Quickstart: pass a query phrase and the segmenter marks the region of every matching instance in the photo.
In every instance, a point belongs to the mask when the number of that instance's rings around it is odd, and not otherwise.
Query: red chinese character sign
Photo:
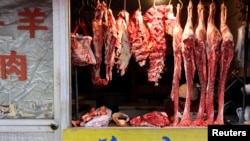
[[[25,18],[21,18],[20,21],[22,23],[26,23],[29,25],[22,25],[24,26],[19,25],[18,28],[18,30],[28,30],[30,34],[30,38],[34,38],[35,36],[35,31],[38,30],[47,30],[47,27],[45,26],[41,26],[37,25],[40,24],[44,22],[44,20],[42,19],[37,19],[40,17],[44,18],[45,17],[45,13],[40,11],[42,10],[39,8],[35,8],[34,11],[32,11],[28,8],[26,7],[23,12],[19,12],[18,15],[23,17]]]
[[[10,74],[15,73],[17,76],[18,74],[18,79],[21,81],[23,81],[27,79],[26,72],[26,56],[24,55],[18,55],[17,56],[16,51],[11,51],[11,54],[9,55],[0,55],[0,64],[1,78],[3,79],[7,79],[7,75],[12,75]]]
[[[36,119],[40,118],[45,119],[52,119],[54,115],[53,109],[54,101],[54,67],[53,63],[54,58],[53,54],[53,36],[52,0],[38,0],[30,2],[29,0],[14,1],[16,0],[0,4],[0,83],[0,107],[5,107],[6,109],[4,112],[0,110],[0,118],[13,119],[30,119],[28,118]]]

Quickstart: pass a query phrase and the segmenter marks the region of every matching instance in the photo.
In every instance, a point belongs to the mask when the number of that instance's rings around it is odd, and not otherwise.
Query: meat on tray
[[[135,117],[130,120],[130,124],[133,126],[149,126],[164,127],[169,125],[169,120],[167,114],[165,112],[153,111],[148,113],[147,113],[141,116],[139,116]]]

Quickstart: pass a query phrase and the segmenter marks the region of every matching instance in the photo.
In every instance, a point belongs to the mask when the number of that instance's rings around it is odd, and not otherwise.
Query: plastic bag
[[[94,55],[92,50],[91,49],[92,37],[90,36],[84,36],[76,34],[77,35],[72,35],[71,38],[72,57],[72,64],[76,66],[84,66],[92,64],[96,64],[96,59]]]
[[[96,64],[96,59],[91,48],[92,41],[92,37],[90,36],[89,35],[84,22],[80,22],[82,23],[76,24],[76,25],[73,32],[72,31],[71,40],[72,58],[72,64],[76,66],[81,66],[92,65]],[[77,34],[77,31],[80,29],[82,29],[83,33],[83,35],[79,34]]]

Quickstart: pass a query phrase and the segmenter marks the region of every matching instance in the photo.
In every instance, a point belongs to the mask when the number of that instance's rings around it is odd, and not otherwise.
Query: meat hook
[[[184,8],[183,7],[183,3],[182,0],[179,0],[180,4],[180,9]]]

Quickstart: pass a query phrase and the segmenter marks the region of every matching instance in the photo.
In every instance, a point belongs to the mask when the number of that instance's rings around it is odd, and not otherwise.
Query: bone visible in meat
[[[115,51],[118,41],[117,32],[116,21],[113,15],[113,13],[111,9],[107,9],[106,13],[105,14],[104,34],[104,38],[105,52],[105,57],[106,73],[106,79],[107,81],[111,81],[112,79],[112,73],[113,67],[115,64]]]
[[[215,4],[216,3],[212,2],[209,7],[209,12],[207,28],[207,49],[206,51],[208,63],[208,73],[207,92],[206,101],[207,117],[206,124],[213,124],[214,118],[214,88],[217,70],[217,67],[220,54],[220,47],[222,39],[221,33],[220,32],[217,28],[214,23],[215,9]]]
[[[92,81],[94,86],[97,87],[101,87],[108,84],[108,82],[104,79],[101,78],[100,73],[102,61],[103,40],[103,25],[102,21],[104,17],[104,13],[106,9],[106,5],[103,1],[103,3],[98,2],[94,12],[95,12],[95,16],[93,20],[92,21],[93,39],[94,50],[94,54],[96,58],[96,65],[93,66],[92,77]]]
[[[182,52],[184,63],[184,67],[186,79],[187,89],[185,105],[182,119],[181,120],[178,125],[183,126],[189,126],[191,125],[190,110],[190,100],[191,92],[193,85],[193,81],[195,70],[194,56],[195,40],[194,28],[193,27],[192,20],[193,12],[192,14],[193,6],[192,1],[190,0],[187,9],[187,13],[188,15],[186,23],[182,36],[182,44],[183,42],[182,48]]]
[[[223,2],[221,5],[221,17],[220,23],[221,21],[220,27],[220,31],[222,36],[222,40],[221,49],[220,48],[221,53],[219,61],[219,72],[220,76],[219,78],[218,97],[218,112],[217,117],[214,123],[215,124],[224,124],[224,119],[223,115],[224,111],[224,99],[225,85],[229,68],[234,55],[234,43],[233,36],[229,28],[226,23],[227,15],[227,8]]]
[[[131,45],[130,51],[135,58],[135,61],[138,62],[139,66],[143,67],[146,63],[146,59],[148,58],[150,48],[149,35],[150,37],[149,32],[147,28],[144,23],[142,14],[140,10],[136,10],[129,20],[128,28],[129,42]]]
[[[116,67],[118,72],[120,72],[120,75],[123,76],[127,70],[128,65],[132,54],[130,50],[131,47],[129,42],[128,35],[128,29],[127,31],[129,20],[129,14],[127,11],[123,10],[119,12],[118,17],[116,21],[117,25],[117,32],[118,30],[117,41],[118,41],[116,46],[116,50],[115,54],[116,58]]]
[[[177,3],[177,9],[176,18],[173,29],[173,43],[172,41],[173,49],[174,63],[174,67],[171,93],[171,97],[174,102],[174,119],[172,125],[175,126],[176,126],[179,121],[178,114],[179,93],[179,85],[181,77],[182,65],[182,54],[181,50],[182,34],[183,30],[180,23],[180,17],[182,8],[179,3],[178,5]]]
[[[195,43],[194,57],[196,66],[198,73],[199,80],[201,88],[200,95],[200,103],[198,112],[195,120],[192,125],[196,125],[200,126],[205,125],[204,115],[205,109],[206,96],[207,78],[207,66],[206,49],[207,45],[206,38],[206,29],[204,17],[204,6],[201,1],[200,1],[197,6],[198,20],[198,24],[195,30],[195,34],[196,38]]]
[[[148,79],[148,81],[153,82],[154,82],[155,86],[158,86],[158,82],[160,78],[161,80],[161,73],[163,73],[163,70],[165,66],[165,61],[166,51],[167,45],[166,47],[165,30],[165,24],[166,16],[165,14],[166,10],[166,6],[164,5],[157,5],[159,6],[154,6],[147,10],[143,17],[144,21],[147,22],[147,26],[149,30],[150,36],[150,40],[152,43],[152,47],[150,48],[149,59]]]

